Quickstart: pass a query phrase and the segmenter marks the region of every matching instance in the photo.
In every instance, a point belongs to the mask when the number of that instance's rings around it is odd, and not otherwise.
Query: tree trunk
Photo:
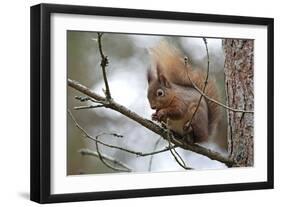
[[[253,55],[254,40],[225,39],[223,43],[225,54],[225,64],[224,68],[225,78],[225,84],[227,101],[227,105],[233,108],[254,111],[254,76],[253,72],[254,62]],[[254,113],[248,113],[234,112],[228,109],[227,113],[228,121],[228,149],[231,158],[232,158],[241,166],[253,166],[254,162],[253,158],[254,154],[254,150],[253,146],[254,142],[254,130],[253,126],[254,122]]]

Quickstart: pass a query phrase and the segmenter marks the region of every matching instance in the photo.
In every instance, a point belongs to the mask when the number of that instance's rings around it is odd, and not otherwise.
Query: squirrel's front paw
[[[164,121],[165,122],[167,118],[167,114],[164,110],[160,110],[159,112],[158,110],[157,116],[159,120],[160,121]]]
[[[159,120],[157,113],[158,112],[156,112],[152,114],[152,120],[156,121],[160,121]]]

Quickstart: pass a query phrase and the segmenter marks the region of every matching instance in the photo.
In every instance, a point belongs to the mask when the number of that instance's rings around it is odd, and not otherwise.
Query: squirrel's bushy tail
[[[162,41],[154,47],[149,49],[150,54],[152,58],[152,67],[158,68],[161,72],[167,79],[169,81],[175,84],[192,87],[194,88],[193,83],[202,90],[203,90],[205,83],[207,73],[199,69],[193,69],[191,65],[187,62],[184,56],[179,50],[171,45],[165,41]],[[219,121],[221,114],[220,107],[215,103],[206,99],[208,106],[208,116],[209,122],[208,126],[209,130],[209,136],[213,133]],[[205,94],[211,98],[219,101],[219,96],[217,88],[215,82],[209,77],[208,82],[205,89]]]

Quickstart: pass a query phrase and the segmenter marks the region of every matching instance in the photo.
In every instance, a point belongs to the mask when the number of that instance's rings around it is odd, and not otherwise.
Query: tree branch
[[[117,170],[117,171],[125,171],[125,172],[131,172],[132,171],[132,169],[130,169],[130,167],[127,166],[126,164],[122,163],[122,162],[118,161],[116,159],[113,158],[108,156],[108,155],[101,154],[100,152],[99,153],[88,149],[81,149],[78,152],[82,155],[85,156],[85,155],[88,155],[88,156],[94,156],[94,157],[100,158],[101,155],[103,160],[107,160],[113,163],[113,164],[121,166],[122,168],[124,168],[124,169],[118,169],[118,168],[114,168],[114,170]],[[112,166],[110,166],[110,169]],[[126,169],[126,170],[123,170]]]
[[[103,35],[103,33],[98,33],[98,45],[101,58],[101,62],[100,65],[102,69],[103,77],[105,85],[105,94],[107,99],[109,100],[111,99],[111,95],[108,82],[106,72],[106,67],[108,64],[108,57],[104,55],[102,48],[102,44],[101,39]]]
[[[168,140],[167,130],[161,127],[157,124],[147,119],[143,118],[134,112],[128,109],[127,108],[111,99],[107,100],[106,98],[99,95],[83,85],[76,81],[68,79],[68,86],[73,88],[95,100],[100,102],[105,105],[105,107],[119,112],[129,118],[135,121],[141,125],[161,136],[165,139]],[[175,144],[175,147],[180,147],[184,149],[192,151],[208,157],[210,159],[219,161],[226,164],[228,167],[235,166],[235,164],[233,160],[223,156],[219,153],[203,147],[199,145],[195,144],[186,143],[183,138],[176,134],[172,132],[172,143]],[[165,149],[168,150],[170,149]]]

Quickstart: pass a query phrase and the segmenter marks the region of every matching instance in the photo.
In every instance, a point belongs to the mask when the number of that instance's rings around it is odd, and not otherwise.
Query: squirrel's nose
[[[155,105],[151,105],[151,109],[154,109],[152,110],[156,109],[156,106]]]

